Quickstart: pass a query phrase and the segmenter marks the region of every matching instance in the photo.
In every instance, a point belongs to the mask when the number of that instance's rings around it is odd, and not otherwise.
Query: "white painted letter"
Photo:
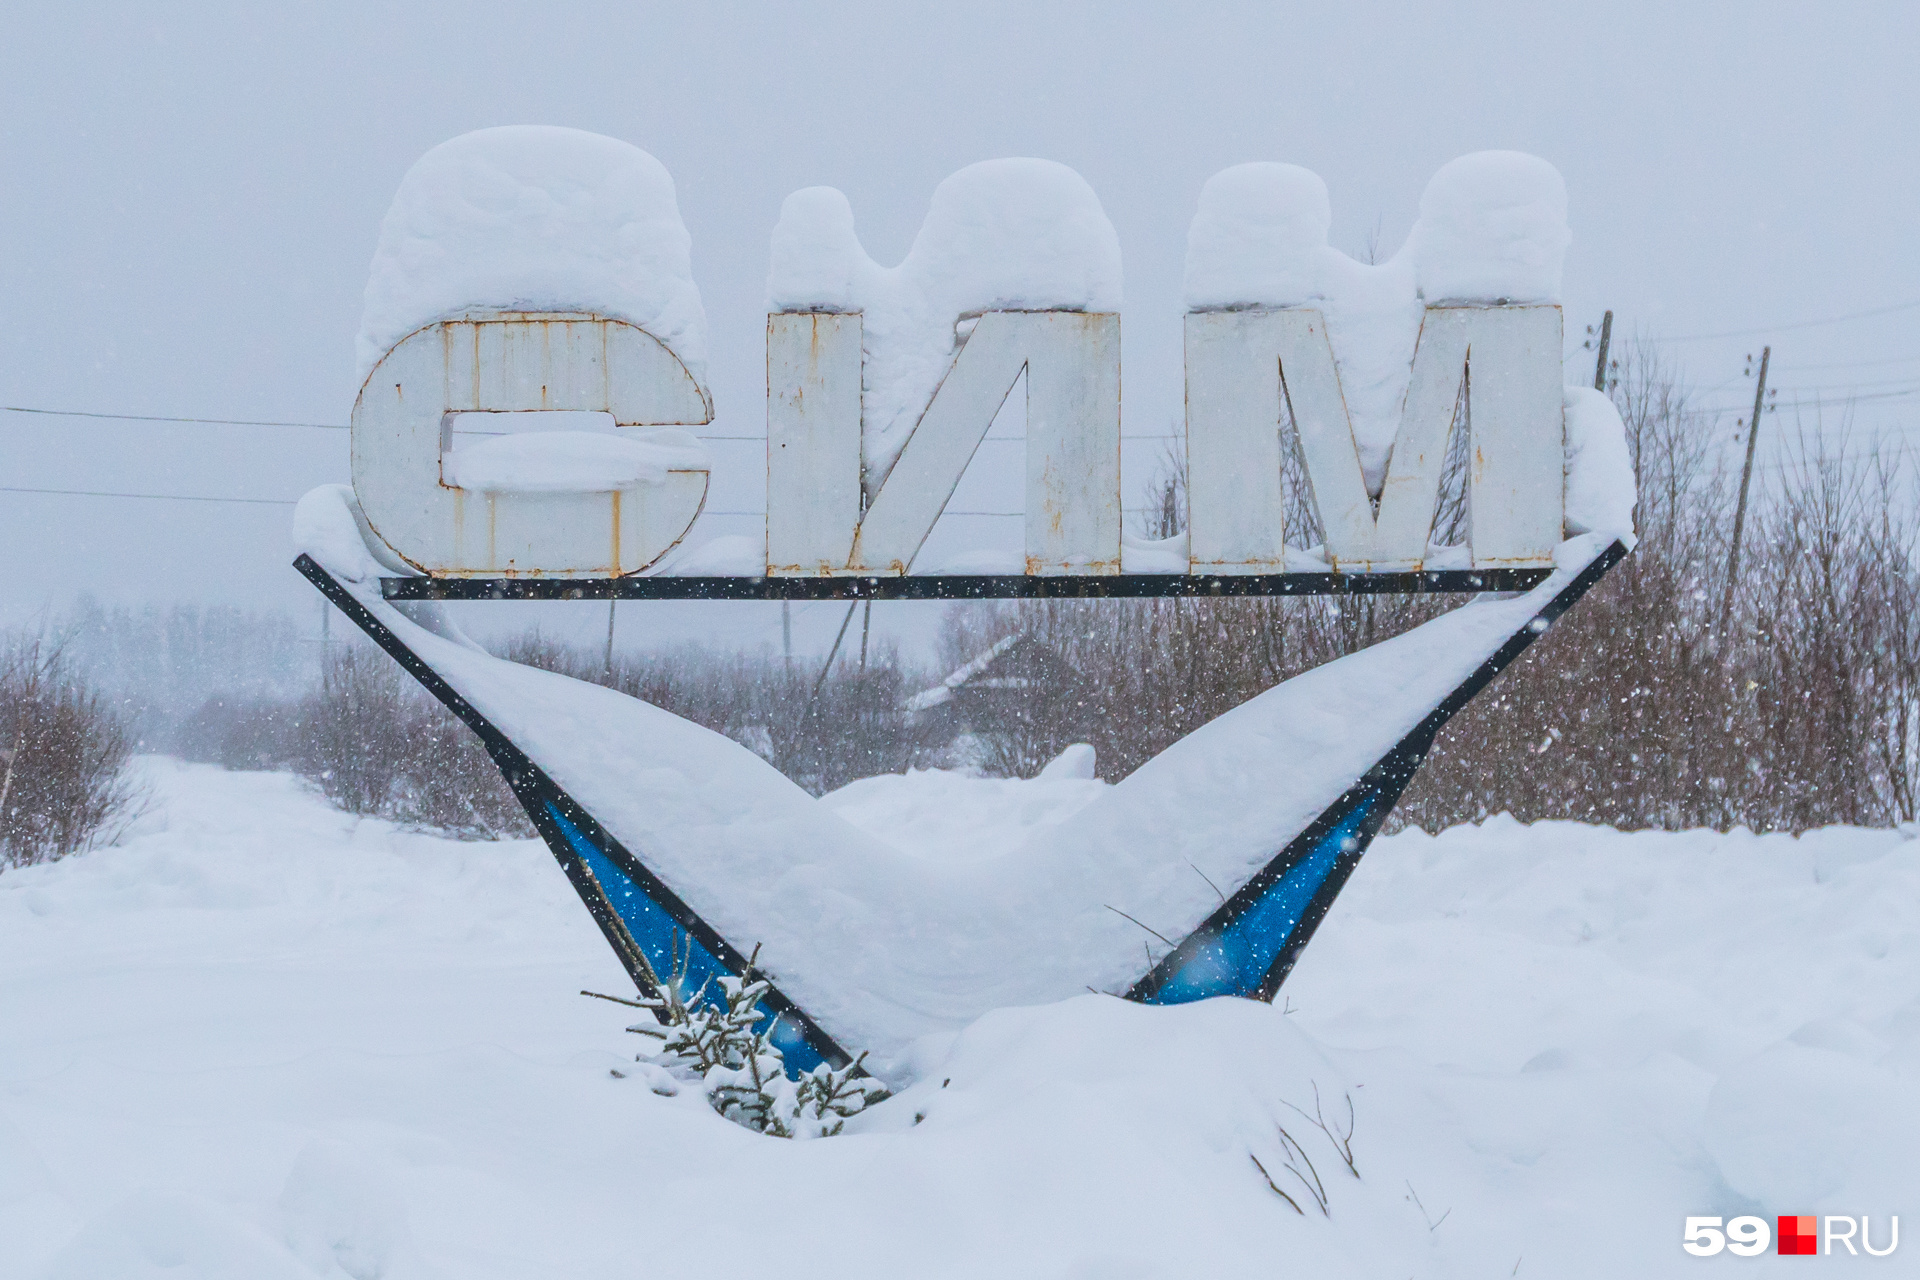
[[[1119,319],[1109,312],[986,312],[980,316],[864,514],[856,509],[860,490],[857,350],[859,318],[778,313],[769,320],[769,572],[905,575],[1023,370],[1027,376],[1025,572],[1044,575],[1118,573],[1120,565]],[[774,451],[785,443],[802,441],[829,456],[814,462],[784,459]]]
[[[680,360],[655,338],[631,324],[578,313],[484,312],[427,326],[402,339],[374,366],[351,417],[353,488],[370,525],[401,559],[430,575],[600,577],[628,575],[654,562],[682,537],[704,503],[708,472],[685,461],[687,450],[647,452],[645,438],[618,437],[640,470],[656,473],[648,479],[582,479],[471,490],[445,483],[442,469],[449,415],[466,412],[586,411],[610,413],[617,428],[703,424],[711,420],[711,401]],[[669,459],[659,467],[648,466],[649,456]]]
[[[861,316],[826,313],[777,313],[768,315],[767,346],[768,414],[767,564],[770,575],[822,575],[845,571],[861,515]]]
[[[1279,432],[1283,408],[1291,410],[1329,561],[1345,573],[1419,568],[1426,556],[1451,428],[1464,384],[1472,458],[1469,474],[1470,539],[1475,566],[1548,564],[1562,531],[1564,431],[1560,387],[1560,314],[1557,306],[1431,307],[1425,313],[1389,467],[1379,495],[1368,494],[1323,314],[1311,309],[1192,313],[1187,318],[1188,432],[1192,566],[1198,572],[1274,572],[1284,559]]]

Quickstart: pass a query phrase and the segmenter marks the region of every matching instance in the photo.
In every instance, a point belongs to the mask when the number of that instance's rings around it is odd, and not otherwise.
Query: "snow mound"
[[[1501,818],[1431,836],[1414,829],[1375,842],[1283,991],[1279,1008],[1234,999],[1155,1009],[1088,994],[993,1013],[914,1045],[906,1089],[827,1142],[781,1143],[720,1120],[691,1089],[666,1097],[632,1061],[631,1013],[573,993],[629,989],[614,956],[537,840],[462,844],[338,814],[292,778],[143,760],[157,804],[121,846],[0,876],[0,1280],[342,1280],[624,1275],[751,1275],[775,1248],[784,1273],[849,1277],[1193,1277],[1510,1275],[1586,1280],[1697,1275],[1677,1239],[1684,1214],[1868,1214],[1884,1248],[1888,1213],[1915,1204],[1920,1090],[1920,848],[1909,831],[1639,833]],[[1329,1194],[1325,1218],[1284,1164],[1280,1127],[1303,1144]],[[751,1230],[688,1231],[745,1188],[756,1189]],[[1316,1091],[1337,1132],[1354,1104],[1356,1179],[1312,1121]],[[1267,1187],[1255,1158],[1307,1209],[1299,1215]]]
[[[981,778],[949,770],[915,770],[858,780],[821,798],[822,803],[853,825],[918,860],[952,866],[986,861],[1023,844],[1036,830],[1063,825],[1110,788],[1092,775],[1092,759],[1084,760],[1085,772],[1073,771],[1083,762],[1063,756],[1046,767],[1059,770],[1030,779]]]
[[[548,126],[507,126],[467,133],[432,148],[407,171],[382,225],[368,283],[356,354],[356,378],[361,381],[395,343],[425,325],[473,310],[586,311],[631,322],[661,341],[704,383],[707,336],[704,312],[691,274],[690,239],[680,217],[673,180],[657,159],[627,143],[588,132]]]
[[[464,444],[456,451],[443,455],[442,476],[444,483],[467,490],[487,492],[595,492],[664,484],[669,470],[705,470],[711,466],[707,450],[689,432],[670,430],[642,433],[630,431],[622,435],[578,431],[522,432]]]
[[[1278,307],[1300,305],[1322,296],[1328,265],[1331,208],[1326,184],[1317,174],[1296,165],[1263,162],[1238,165],[1217,173],[1204,184],[1189,232],[1183,293],[1189,311],[1259,305]]]
[[[1446,302],[1558,302],[1567,243],[1565,183],[1551,164],[1523,153],[1495,151],[1466,155],[1440,168],[1422,195],[1419,218],[1401,250],[1381,263],[1360,263],[1326,243],[1332,215],[1326,185],[1317,175],[1299,166],[1262,161],[1222,170],[1204,184],[1189,233],[1183,294],[1189,311],[1313,305],[1323,309],[1369,491],[1378,492],[1398,427],[1425,305]]]
[[[1626,439],[1625,428],[1615,405],[1607,395],[1591,388],[1569,387],[1564,389],[1565,455],[1565,495],[1564,518],[1568,534],[1599,532],[1617,534],[1633,545],[1633,515],[1637,499],[1635,474]]]
[[[759,577],[766,574],[765,540],[745,535],[722,535],[708,540],[679,554],[659,569],[660,574],[674,576]]]
[[[952,174],[936,188],[924,223],[906,257],[895,268],[880,267],[862,249],[846,197],[834,188],[812,187],[788,196],[772,238],[768,310],[864,312],[863,456],[869,493],[876,493],[961,344],[955,323],[986,310],[1059,309],[1112,312],[1120,306],[1122,273],[1118,237],[1090,186],[1073,169],[1045,160],[1014,158],[980,162]]]
[[[1027,824],[1022,834],[964,861],[929,860],[857,825],[736,742],[619,692],[491,657],[464,642],[437,609],[396,610],[369,579],[347,582],[354,596],[721,934],[745,950],[759,942],[765,971],[837,1040],[871,1051],[874,1070],[889,1080],[911,1040],[962,1025],[988,1009],[1053,1001],[1086,989],[1125,990],[1150,966],[1142,947],[1190,933],[1219,905],[1217,889],[1241,886],[1344,792],[1608,545],[1589,536],[1562,545],[1555,574],[1526,595],[1470,602],[1413,631],[1288,680],[1185,736],[1112,788],[1078,779],[1095,794],[1069,821]],[[319,548],[345,539],[351,516],[342,509]]]
[[[1286,307],[1324,300],[1338,303],[1360,278],[1348,268],[1374,265],[1373,275],[1408,285],[1425,304],[1559,302],[1564,254],[1570,241],[1564,180],[1545,160],[1518,152],[1492,151],[1464,155],[1439,169],[1422,194],[1419,217],[1402,249],[1383,264],[1361,264],[1327,245],[1332,210],[1324,180],[1296,165],[1267,162],[1242,164],[1217,173],[1204,185],[1189,233],[1184,295],[1190,311],[1248,306]]]
[[[1567,225],[1567,198],[1563,178],[1550,163],[1525,153],[1487,150],[1458,158],[1440,168],[1421,195],[1419,217],[1408,243],[1417,265],[1421,295],[1428,302],[1558,302],[1560,295],[1562,266],[1571,235]]]

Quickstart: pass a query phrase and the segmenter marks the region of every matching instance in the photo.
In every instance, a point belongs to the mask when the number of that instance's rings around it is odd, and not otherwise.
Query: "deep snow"
[[[1708,1266],[1678,1248],[1687,1214],[1910,1212],[1920,1200],[1920,944],[1920,859],[1910,833],[1828,830],[1803,837],[1644,833],[1498,820],[1432,837],[1410,831],[1375,844],[1274,1008],[1231,1000],[1161,1010],[1097,996],[995,1013],[918,1049],[919,1082],[839,1139],[789,1144],[730,1126],[690,1093],[658,1097],[631,1067],[625,1012],[573,992],[621,989],[621,970],[537,842],[456,843],[334,813],[287,778],[152,761],[155,808],[123,846],[0,877],[0,1277],[484,1277],[730,1274],[1079,1277],[1683,1275]],[[1302,1141],[1329,1188],[1331,1217],[1299,1216],[1266,1188],[1248,1155],[1276,1169],[1276,1120]],[[1312,1087],[1356,1101],[1358,1182],[1285,1103],[1312,1108]],[[1770,1257],[1729,1263],[1755,1275],[1802,1263]]]
[[[361,328],[356,340],[356,375],[362,381],[393,345],[420,327],[473,310],[586,311],[627,321],[646,330],[681,358],[697,381],[704,382],[707,337],[704,311],[691,272],[690,238],[681,219],[673,179],[654,157],[625,142],[585,131],[547,126],[503,126],[463,134],[431,148],[408,170],[383,221],[366,288]]]
[[[1334,802],[1606,548],[1593,534],[1561,544],[1555,573],[1527,594],[1476,599],[1409,632],[1292,678],[1188,733],[1061,825],[1037,827],[968,861],[928,861],[846,821],[741,744],[616,691],[492,657],[465,639],[435,605],[399,607],[382,599],[345,489],[310,492],[296,510],[296,538],[360,603],[737,948],[758,944],[769,977],[838,1042],[870,1050],[875,1073],[892,1080],[909,1044],[932,1031],[953,1032],[992,1008],[1052,1002],[1086,990],[1123,991],[1164,956],[1165,940],[1184,938]]]
[[[1118,237],[1093,190],[1077,172],[1053,161],[1008,157],[970,165],[945,178],[933,192],[926,218],[905,258],[896,267],[884,268],[867,255],[856,234],[851,206],[842,192],[828,187],[805,188],[787,197],[771,240],[768,311],[863,312],[862,460],[868,496],[876,494],[950,365],[962,339],[962,319],[991,309],[1119,310],[1123,274]]]
[[[1461,156],[1440,167],[1422,194],[1418,218],[1401,249],[1382,260],[1359,261],[1330,246],[1331,202],[1324,180],[1301,166],[1272,162],[1245,163],[1218,172],[1203,185],[1188,236],[1183,293],[1189,311],[1308,306],[1324,310],[1357,449],[1371,494],[1383,483],[1409,385],[1411,363],[1426,306],[1448,303],[1558,302],[1569,233],[1565,182],[1551,163],[1520,152],[1486,151]]]

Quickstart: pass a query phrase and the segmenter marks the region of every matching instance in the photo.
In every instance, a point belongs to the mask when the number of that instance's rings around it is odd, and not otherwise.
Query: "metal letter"
[[[1475,567],[1549,564],[1563,525],[1563,426],[1559,397],[1560,312],[1557,307],[1428,307],[1413,359],[1409,388],[1377,507],[1367,491],[1323,315],[1312,308],[1193,314],[1187,317],[1190,561],[1197,573],[1273,573],[1284,561],[1278,434],[1283,406],[1292,410],[1314,504],[1324,530],[1328,560],[1342,573],[1418,569],[1426,557],[1454,413],[1465,383],[1472,462],[1469,474],[1470,534]]]
[[[825,575],[846,571],[861,513],[861,354],[862,318],[859,314],[777,313],[768,316],[767,345],[768,414],[767,564],[770,575]]]
[[[400,558],[430,576],[616,577],[635,572],[656,561],[682,537],[705,501],[706,470],[670,470],[663,484],[573,492],[471,492],[442,482],[447,416],[461,412],[583,411],[611,413],[617,427],[699,425],[711,421],[711,401],[678,358],[649,334],[624,322],[575,313],[483,312],[426,326],[396,344],[368,376],[352,415],[352,477],[356,495],[370,526]]]
[[[769,319],[769,572],[905,575],[1023,370],[1027,385],[1025,572],[1040,575],[1118,574],[1120,566],[1119,317],[1109,312],[985,312],[963,344],[864,516],[856,510],[859,487],[857,386],[858,318],[778,314]],[[814,463],[775,456],[776,442],[801,439],[830,455]],[[821,560],[837,546],[842,548],[830,566]],[[821,342],[818,355],[800,344]]]

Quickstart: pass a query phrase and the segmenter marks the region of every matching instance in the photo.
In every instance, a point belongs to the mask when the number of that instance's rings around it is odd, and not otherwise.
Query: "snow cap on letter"
[[[357,374],[362,380],[397,341],[428,324],[474,309],[591,311],[640,326],[675,353],[698,381],[704,382],[707,326],[691,272],[689,236],[681,220],[672,178],[654,157],[622,141],[579,130],[541,126],[508,126],[467,133],[436,146],[416,161],[403,178],[383,223],[367,286],[362,324],[356,345]]]

